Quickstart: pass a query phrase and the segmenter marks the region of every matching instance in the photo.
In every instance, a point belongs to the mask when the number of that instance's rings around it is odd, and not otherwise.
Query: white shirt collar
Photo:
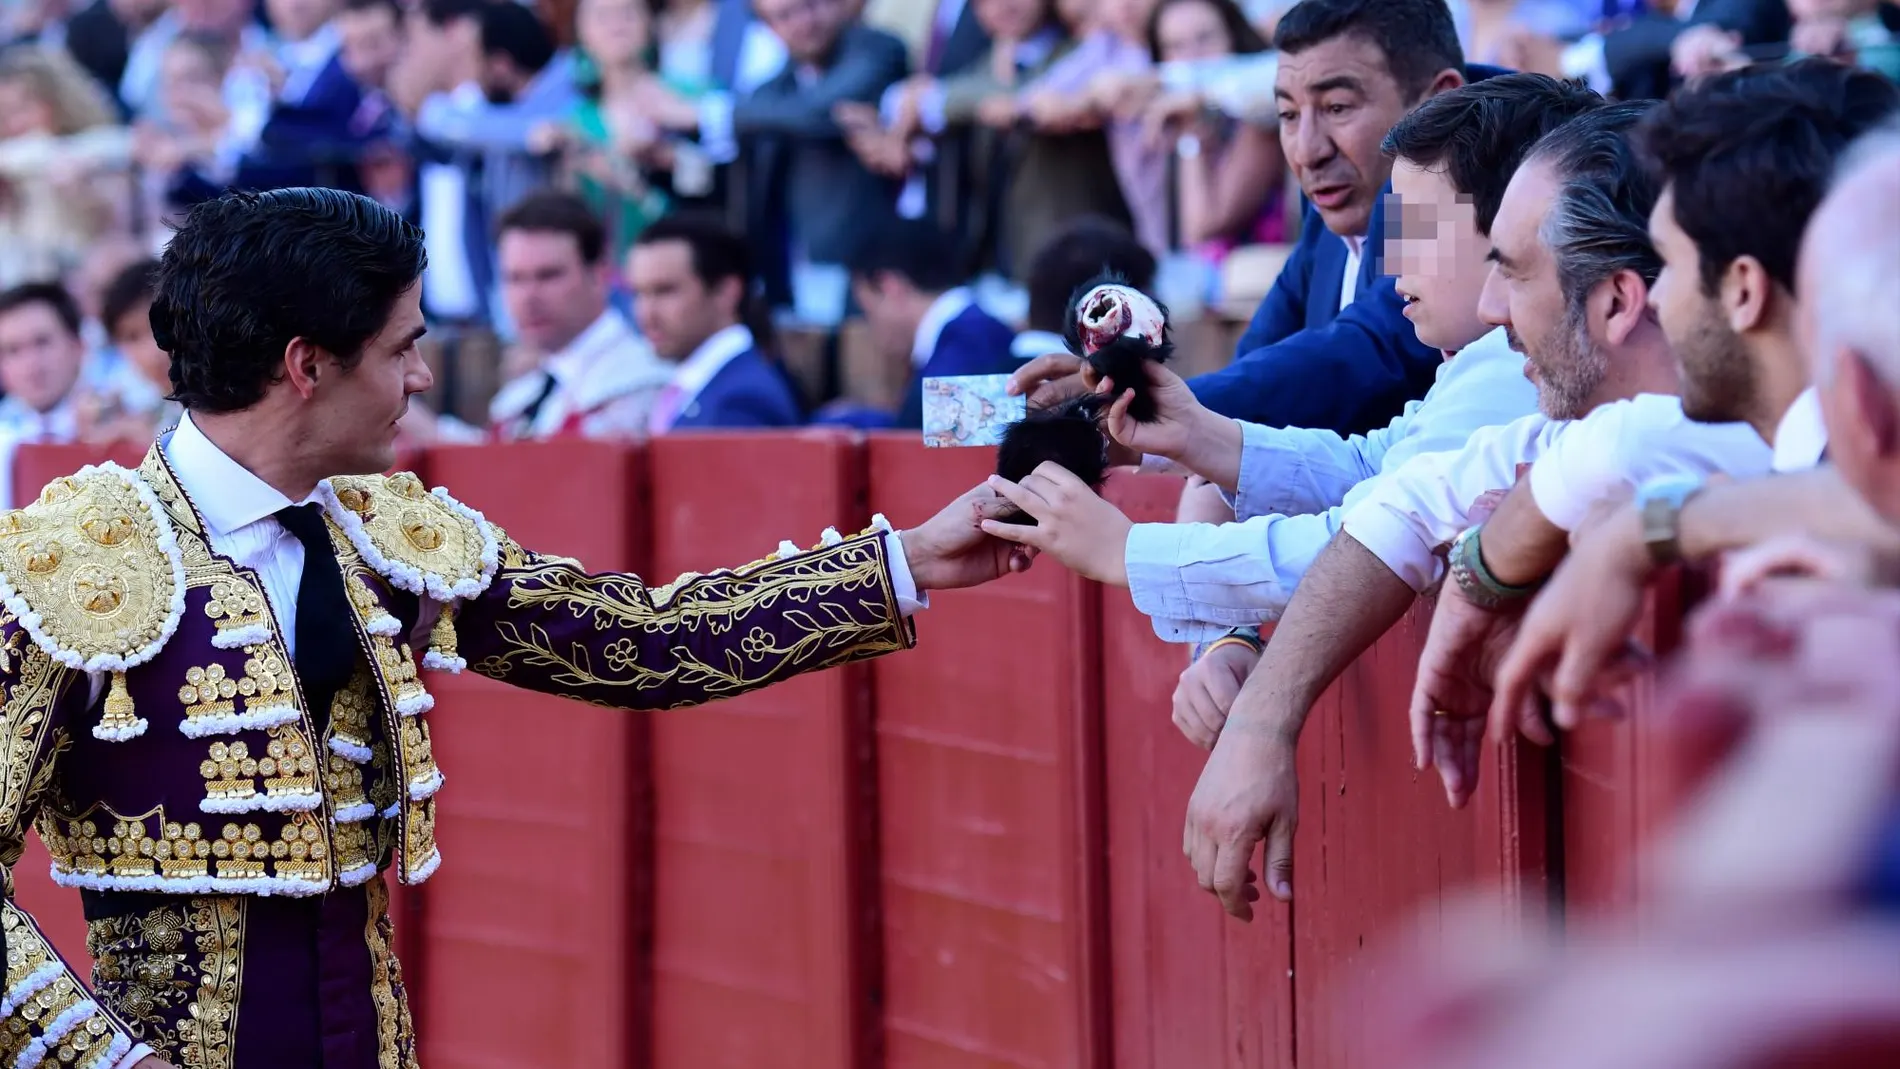
[[[635,331],[622,313],[610,307],[565,348],[547,359],[543,368],[557,380],[577,410],[591,409],[615,397],[644,388],[659,388],[672,378],[674,372]]]
[[[174,477],[214,535],[225,535],[271,516],[294,502],[231,458],[202,433],[188,412],[161,445]],[[306,501],[316,499],[314,490]]]
[[[1810,470],[1818,466],[1827,448],[1828,438],[1817,390],[1811,386],[1802,392],[1779,421],[1772,446],[1773,451],[1772,470],[1781,473]]]
[[[22,442],[41,442],[58,443],[71,442],[78,437],[76,398],[79,390],[77,385],[49,411],[37,412],[12,397],[0,402],[0,423],[4,423],[4,429]]]
[[[914,366],[921,368],[930,360],[947,325],[975,303],[969,287],[955,287],[939,295],[930,305],[921,318],[914,338],[912,354]]]
[[[680,410],[683,411],[724,367],[737,357],[754,348],[754,338],[749,329],[742,325],[736,324],[722,329],[709,337],[680,364],[674,374],[673,384],[680,392]]]

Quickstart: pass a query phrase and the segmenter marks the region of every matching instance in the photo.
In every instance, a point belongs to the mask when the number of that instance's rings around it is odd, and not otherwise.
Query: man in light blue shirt
[[[1228,629],[1275,618],[1314,559],[1340,529],[1343,511],[1413,456],[1462,447],[1478,428],[1506,423],[1537,411],[1536,392],[1503,331],[1490,329],[1478,317],[1478,301],[1490,269],[1486,235],[1510,178],[1527,149],[1549,130],[1604,103],[1595,92],[1536,75],[1507,75],[1486,80],[1434,97],[1394,127],[1384,147],[1397,160],[1385,260],[1399,271],[1397,286],[1420,340],[1448,353],[1431,390],[1384,428],[1346,438],[1327,430],[1267,427],[1220,417],[1195,402],[1185,383],[1165,369],[1156,369],[1159,421],[1141,426],[1111,412],[1110,431],[1121,444],[1196,472],[1222,488],[1242,522],[1231,524],[1134,524],[1097,498],[1085,516],[1041,518],[1039,531],[1062,562],[1096,579],[1129,586],[1137,606],[1155,619],[1156,632],[1170,641],[1205,641]]]

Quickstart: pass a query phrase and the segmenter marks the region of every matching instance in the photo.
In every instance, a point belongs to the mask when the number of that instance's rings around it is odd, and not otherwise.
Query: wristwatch
[[[1687,502],[1706,486],[1704,476],[1685,473],[1678,473],[1654,478],[1640,484],[1635,495],[1635,504],[1639,515],[1642,540],[1652,559],[1657,565],[1668,565],[1680,561],[1679,524],[1680,512]]]
[[[1507,585],[1496,579],[1483,562],[1481,542],[1481,526],[1471,526],[1454,539],[1448,554],[1449,571],[1453,580],[1466,599],[1478,607],[1493,611],[1529,597],[1537,591],[1541,584]]]

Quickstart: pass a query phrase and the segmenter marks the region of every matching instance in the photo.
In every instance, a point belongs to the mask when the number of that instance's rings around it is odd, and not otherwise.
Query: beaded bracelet
[[[1502,583],[1490,573],[1483,560],[1480,539],[1481,526],[1473,526],[1461,533],[1454,541],[1448,556],[1451,574],[1466,599],[1481,608],[1494,609],[1508,603],[1525,599],[1535,593],[1541,583],[1513,586]]]

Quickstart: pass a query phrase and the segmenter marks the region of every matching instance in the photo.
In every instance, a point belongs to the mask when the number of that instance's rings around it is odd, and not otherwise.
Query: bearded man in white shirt
[[[755,563],[650,588],[634,574],[587,575],[575,561],[533,554],[470,508],[404,474],[385,477],[406,402],[432,383],[419,353],[422,233],[371,199],[324,188],[229,194],[197,207],[166,249],[151,318],[186,416],[132,471],[107,463],[52,482],[36,503],[0,520],[0,716],[8,723],[0,782],[0,858],[17,859],[30,824],[52,853],[54,882],[83,891],[97,971],[89,991],[9,894],[0,913],[6,945],[0,1052],[13,1065],[152,1069],[215,1062],[230,1069],[416,1069],[415,1035],[390,937],[384,869],[413,886],[442,863],[433,832],[435,796],[445,781],[432,756],[421,668],[474,671],[512,684],[620,708],[654,709],[703,703],[809,671],[910,647],[922,590],[983,582],[1013,566],[1008,545],[981,536],[973,515],[996,500],[979,487],[920,528],[897,533],[881,520],[850,538],[829,530],[810,551],[787,544]]]
[[[1539,389],[1541,414],[1479,431],[1461,451],[1418,456],[1348,512],[1342,530],[1304,577],[1259,664],[1237,697],[1190,803],[1184,845],[1203,888],[1219,895],[1228,912],[1249,919],[1258,893],[1249,864],[1255,847],[1265,838],[1270,891],[1290,899],[1292,839],[1297,816],[1296,745],[1310,708],[1346,667],[1373,644],[1444,571],[1443,547],[1468,527],[1491,493],[1510,488],[1521,465],[1530,467],[1523,503],[1551,527],[1568,532],[1601,500],[1655,475],[1683,471],[1759,474],[1768,468],[1768,449],[1747,424],[1697,425],[1681,413],[1677,362],[1649,306],[1649,287],[1662,267],[1645,229],[1659,189],[1627,138],[1648,103],[1614,104],[1576,119],[1543,138],[1510,181],[1491,234],[1493,269],[1479,306],[1485,320],[1506,327]]]
[[[1716,485],[1685,483],[1644,486],[1635,501],[1586,531],[1533,603],[1497,675],[1495,695],[1480,691],[1466,704],[1449,694],[1442,704],[1463,717],[1490,717],[1493,734],[1506,734],[1517,726],[1498,714],[1517,707],[1538,676],[1554,670],[1551,685],[1559,726],[1571,727],[1578,709],[1599,706],[1637,663],[1622,657],[1651,579],[1671,560],[1706,561],[1731,552],[1722,569],[1723,593],[1735,593],[1765,575],[1803,574],[1848,581],[1894,583],[1900,558],[1900,506],[1882,482],[1892,448],[1879,376],[1900,365],[1900,322],[1890,301],[1900,278],[1900,124],[1892,119],[1858,140],[1802,235],[1796,277],[1801,304],[1791,328],[1814,382],[1775,428],[1776,476]],[[1846,137],[1894,107],[1892,85],[1858,73],[1844,86],[1826,87],[1832,113],[1818,119],[1811,106],[1818,94],[1783,91],[1738,102],[1733,156],[1772,148],[1772,174],[1760,174],[1759,203],[1775,205],[1773,215],[1801,215],[1789,192],[1807,180],[1816,200]],[[1761,119],[1779,110],[1792,113],[1779,135],[1796,143],[1782,148],[1762,134]],[[1852,435],[1837,466],[1818,464],[1842,435]],[[1847,68],[1819,67],[1820,79],[1842,81]],[[1825,425],[1813,425],[1805,404],[1811,399]]]

